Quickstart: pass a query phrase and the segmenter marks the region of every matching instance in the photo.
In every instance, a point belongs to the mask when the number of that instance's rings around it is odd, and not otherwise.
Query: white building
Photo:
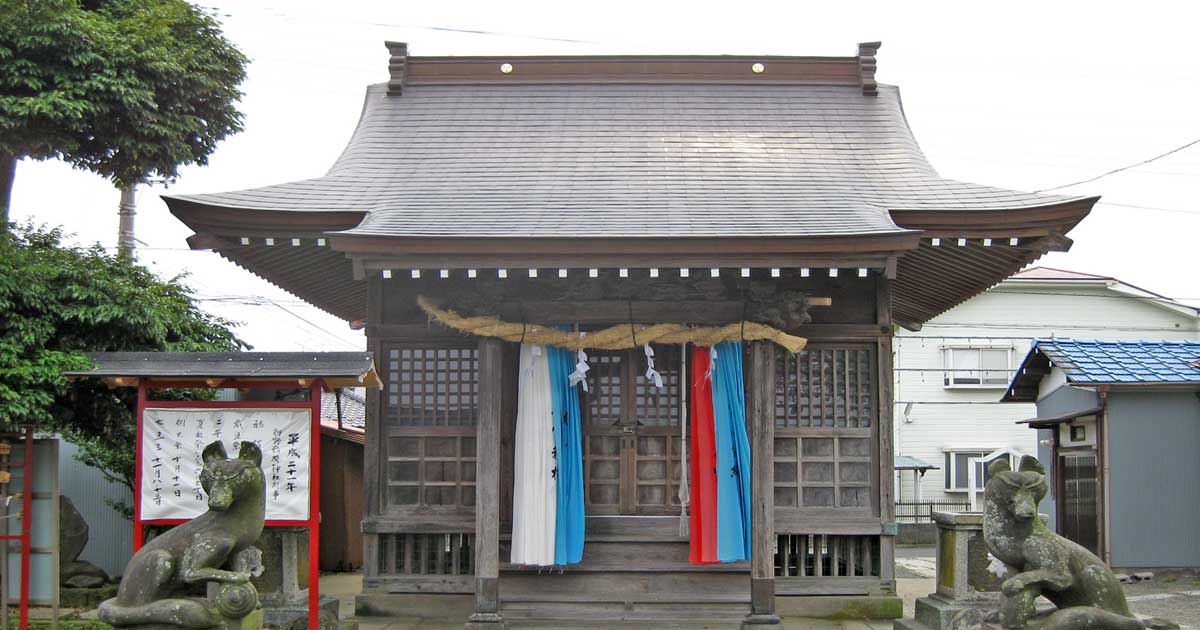
[[[969,460],[999,450],[1037,455],[1037,432],[1015,422],[1036,416],[1034,404],[998,403],[1013,374],[1036,337],[1066,337],[1080,339],[1200,339],[1200,311],[1112,278],[1036,266],[1018,273],[992,289],[927,322],[919,332],[901,330],[895,341],[895,452],[938,467],[926,472],[916,488],[914,471],[897,471],[897,502],[968,502]],[[976,485],[982,489],[984,467],[976,463]],[[899,506],[898,515],[913,509]]]

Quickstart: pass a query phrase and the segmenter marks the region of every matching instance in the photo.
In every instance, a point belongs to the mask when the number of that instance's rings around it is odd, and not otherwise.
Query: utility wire
[[[359,345],[339,336],[332,332],[316,324],[278,303],[273,303],[274,306],[291,316],[303,322],[313,328],[324,333],[332,338],[357,350],[363,349]]]
[[[1157,207],[1136,205],[1103,201],[1098,201],[1097,205],[1111,206],[1125,208],[1164,212],[1195,215],[1200,215],[1200,211],[1183,209]]]
[[[1108,171],[1090,178],[1063,185],[1037,190],[1032,192],[1039,193],[1052,191],[1092,182],[1117,173],[1148,164],[1188,148],[1195,145],[1200,144],[1200,138],[1198,138],[1163,153],[1139,162],[1114,169]]]

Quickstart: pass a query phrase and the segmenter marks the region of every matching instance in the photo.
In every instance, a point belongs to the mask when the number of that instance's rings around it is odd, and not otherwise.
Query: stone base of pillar
[[[781,626],[781,620],[779,616],[774,614],[751,614],[744,619],[741,625],[741,630],[778,630]]]
[[[893,623],[893,630],[964,630],[980,628],[986,617],[997,610],[998,600],[994,597],[980,597],[967,600],[957,600],[935,594],[916,599],[914,618],[897,620]]]
[[[474,613],[468,619],[463,630],[503,630],[505,626],[502,616],[497,613]]]

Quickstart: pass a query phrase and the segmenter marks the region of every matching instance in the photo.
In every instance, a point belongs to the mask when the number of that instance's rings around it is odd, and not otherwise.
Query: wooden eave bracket
[[[1049,234],[1018,246],[1018,247],[1042,254],[1052,251],[1059,252],[1065,252],[1069,251],[1073,244],[1073,240],[1059,232],[1052,232]]]
[[[196,233],[186,239],[187,243],[192,250],[213,250],[215,251],[234,247],[234,242],[226,238],[210,233]]]

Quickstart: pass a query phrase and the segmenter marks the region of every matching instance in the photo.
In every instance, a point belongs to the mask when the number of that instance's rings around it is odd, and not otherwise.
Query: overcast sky
[[[245,131],[223,143],[206,167],[187,167],[170,192],[197,193],[242,189],[323,175],[343,148],[360,114],[365,85],[387,80],[386,40],[407,41],[412,55],[639,54],[853,55],[858,41],[881,40],[878,80],[901,86],[906,114],[920,144],[939,173],[951,178],[1023,190],[1040,190],[1078,181],[1149,158],[1200,138],[1200,72],[1195,61],[1194,29],[1200,14],[1197,3],[1005,2],[988,5],[968,2],[739,3],[657,2],[367,2],[210,0],[223,19],[226,33],[253,61],[244,88]],[[1200,148],[1199,144],[1155,162],[1060,192],[1103,196],[1103,202],[1070,235],[1076,242],[1070,253],[1045,256],[1038,264],[1112,276],[1167,296],[1200,304]],[[363,336],[337,320],[211,253],[186,251],[189,230],[168,213],[158,186],[141,189],[137,228],[141,260],[167,277],[185,271],[207,310],[244,323],[238,333],[260,350],[344,350],[364,347]],[[118,193],[102,179],[58,163],[20,163],[14,193],[13,219],[65,226],[80,241],[115,245]]]

